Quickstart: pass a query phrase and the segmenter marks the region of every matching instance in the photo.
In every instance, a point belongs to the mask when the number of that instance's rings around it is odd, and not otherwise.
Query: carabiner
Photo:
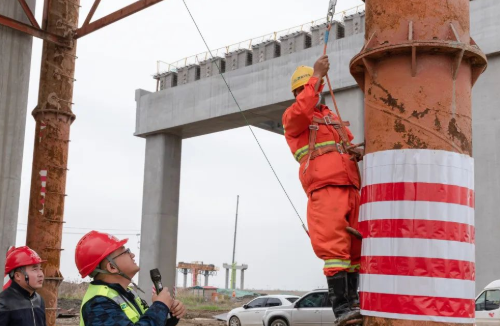
[[[327,23],[330,23],[333,19],[334,13],[335,15],[335,10],[337,2],[337,0],[330,0],[327,15]]]

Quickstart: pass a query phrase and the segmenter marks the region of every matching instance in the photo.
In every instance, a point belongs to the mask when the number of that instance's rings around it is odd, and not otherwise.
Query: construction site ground
[[[185,304],[187,308],[187,315],[179,322],[178,326],[223,326],[227,323],[215,319],[214,316],[226,313],[235,308],[240,307],[255,297],[231,298],[217,302],[208,302],[185,291],[179,290],[177,298]],[[56,325],[68,325],[75,326],[79,325],[79,312],[82,299],[87,289],[88,283],[77,283],[63,282],[60,287],[59,293],[58,306],[60,310]],[[307,292],[299,291],[265,290],[253,290],[254,292],[264,294],[279,294],[302,295]]]
[[[223,326],[227,324],[225,322],[214,319],[213,316],[219,314],[224,313],[229,311],[202,311],[190,310],[183,319],[182,318],[178,325],[181,326]],[[79,317],[75,317],[71,318],[58,318],[56,324],[59,325],[66,325],[75,326],[79,325]]]

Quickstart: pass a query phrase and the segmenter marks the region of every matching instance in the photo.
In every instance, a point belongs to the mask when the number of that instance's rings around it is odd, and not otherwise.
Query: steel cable
[[[241,114],[259,147],[273,173],[286,196],[297,216],[302,224],[303,228],[309,237],[309,233],[298,211],[292,201],[288,193],[282,183],[276,172],[263,148],[253,130],[250,124],[233,93],[218,64],[215,62],[220,75],[227,87],[238,109]],[[214,57],[197,23],[187,5],[186,1],[182,0],[193,22],[209,53],[211,58],[214,59]]]

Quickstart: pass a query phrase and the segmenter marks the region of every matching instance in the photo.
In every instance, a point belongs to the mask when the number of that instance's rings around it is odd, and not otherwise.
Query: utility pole
[[[44,40],[42,55],[38,102],[32,114],[36,122],[35,142],[33,158],[26,244],[37,252],[47,262],[43,265],[45,277],[44,286],[39,292],[45,300],[47,325],[54,326],[57,314],[57,303],[58,287],[64,278],[59,270],[64,217],[64,209],[68,155],[70,136],[70,127],[75,118],[72,107],[76,53],[76,40],[97,30],[151,6],[164,0],[140,0],[92,22],[92,18],[99,5],[101,0],[95,0],[82,26],[78,28],[79,9],[80,5],[79,0],[44,0],[43,14],[41,27],[25,0],[18,0],[30,23],[30,25],[0,14],[0,25],[40,38]]]
[[[361,270],[360,301],[364,324],[372,326],[385,325],[399,326],[420,325],[473,325],[475,309],[474,186],[474,165],[472,155],[472,120],[471,99],[472,87],[486,67],[487,59],[470,36],[469,0],[441,1],[415,0],[366,0],[366,20],[365,45],[350,63],[351,73],[365,94],[365,152],[359,228],[364,237]]]
[[[236,272],[235,253],[236,242],[237,232],[238,215],[239,201],[239,195],[237,195],[237,202],[236,209],[235,224],[234,239],[233,246],[232,265],[231,284],[231,289],[235,290],[236,286]]]

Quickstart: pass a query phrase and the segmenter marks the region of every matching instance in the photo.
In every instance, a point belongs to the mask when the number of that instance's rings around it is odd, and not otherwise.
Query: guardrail
[[[277,40],[282,36],[287,35],[292,33],[309,29],[314,26],[320,25],[326,23],[326,17],[320,19],[311,21],[306,23],[289,28],[250,39],[212,50],[210,51],[214,57],[223,57],[228,53],[242,49],[247,49],[251,50],[253,45],[272,40]],[[180,68],[194,64],[198,64],[203,61],[210,59],[211,56],[208,50],[170,63],[160,60],[157,61],[157,70],[154,76],[156,78],[168,72],[176,72]],[[343,22],[346,16],[347,17],[364,11],[365,5],[364,4],[343,11],[335,14],[334,18],[332,19],[338,22]]]

